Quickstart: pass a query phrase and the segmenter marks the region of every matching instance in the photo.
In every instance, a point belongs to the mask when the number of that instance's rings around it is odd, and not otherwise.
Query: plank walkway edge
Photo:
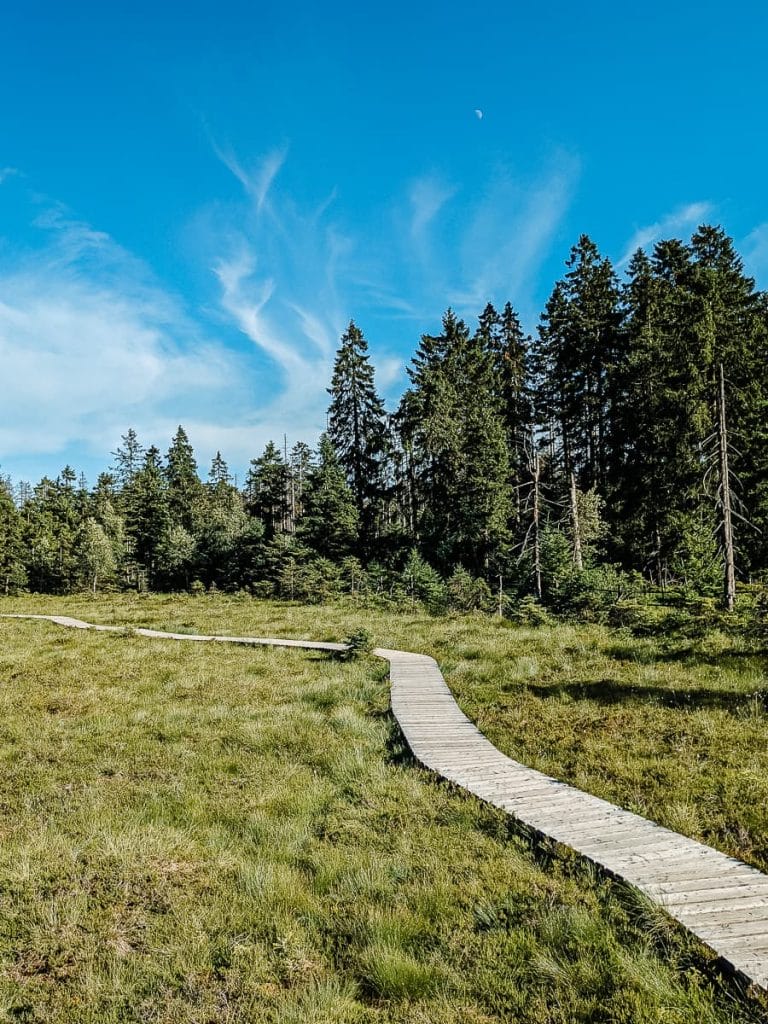
[[[704,944],[733,971],[761,991],[768,992],[768,876],[738,860],[513,760],[497,749],[459,709],[434,659],[429,656],[378,647],[372,653],[390,663],[391,709],[416,760],[427,769],[506,812],[541,835],[568,847],[614,877],[642,892]],[[345,644],[304,640],[170,633],[141,628],[95,625],[64,615],[0,615],[5,618],[46,620],[66,627],[178,640],[274,646],[343,652]]]

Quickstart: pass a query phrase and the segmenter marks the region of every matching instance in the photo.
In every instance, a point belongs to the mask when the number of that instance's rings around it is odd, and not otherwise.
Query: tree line
[[[436,334],[423,335],[408,368],[409,383],[396,408],[388,411],[378,392],[365,338],[353,321],[341,339],[331,378],[327,429],[316,448],[270,444],[250,464],[243,486],[236,485],[220,452],[202,481],[189,438],[180,426],[165,455],[129,430],[92,489],[69,468],[33,486],[0,482],[0,588],[63,593],[79,588],[220,589],[314,600],[345,590],[439,606],[506,608],[525,594],[562,611],[616,599],[641,583],[716,595],[732,605],[734,580],[759,577],[768,567],[768,297],[747,274],[731,240],[719,227],[701,226],[687,243],[669,239],[634,254],[622,278],[586,234],[577,241],[547,302],[535,337],[527,336],[512,305],[484,307],[473,330],[449,308]]]

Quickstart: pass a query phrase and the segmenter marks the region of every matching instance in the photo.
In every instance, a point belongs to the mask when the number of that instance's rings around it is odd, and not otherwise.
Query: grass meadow
[[[534,845],[499,812],[438,781],[411,761],[388,710],[386,664],[369,657],[345,664],[317,652],[173,642],[66,630],[44,622],[0,620],[0,1021],[203,1024],[216,1022],[478,1024],[494,1022],[743,1022],[762,1020],[760,1006],[719,981],[699,947],[669,924],[663,915],[561,851]],[[466,711],[501,748],[518,758],[764,867],[768,866],[766,663],[726,634],[644,636],[593,626],[522,628],[486,618],[390,614],[340,606],[303,607],[229,597],[118,596],[1,599],[0,612],[62,613],[101,623],[162,629],[335,640],[365,626],[378,644],[433,653]]]

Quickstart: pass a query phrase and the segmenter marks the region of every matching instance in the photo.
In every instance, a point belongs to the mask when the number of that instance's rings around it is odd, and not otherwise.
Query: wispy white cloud
[[[396,196],[383,196],[381,204],[351,229],[343,224],[343,200],[334,189],[328,199],[302,206],[283,191],[271,192],[267,202],[254,183],[270,182],[286,157],[283,150],[247,173],[236,155],[218,153],[243,187],[246,204],[232,219],[216,207],[208,224],[207,243],[221,253],[214,267],[221,290],[220,302],[227,316],[273,366],[280,401],[257,414],[260,423],[280,406],[295,421],[321,430],[328,398],[325,391],[338,341],[350,318],[356,318],[369,340],[381,388],[392,393],[403,383],[404,348],[412,349],[421,330],[430,329],[448,304],[469,318],[479,313],[487,301],[514,301],[525,319],[534,317],[536,278],[567,212],[580,174],[579,161],[569,153],[558,152],[535,180],[522,179],[501,168],[475,198],[452,203],[461,190],[436,174],[421,175]]]
[[[303,370],[304,363],[299,354],[281,340],[272,329],[264,313],[265,308],[272,297],[275,289],[275,281],[271,278],[254,279],[255,260],[251,252],[243,248],[240,253],[227,260],[223,259],[213,268],[222,288],[222,304],[243,334],[256,344],[288,374]]]
[[[579,175],[578,160],[560,153],[533,182],[498,168],[474,198],[434,174],[421,176],[350,226],[344,220],[343,193],[322,184],[319,198],[300,201],[275,185],[288,151],[276,149],[254,166],[243,162],[232,150],[215,151],[242,187],[242,200],[228,206],[213,204],[189,226],[189,246],[203,256],[214,289],[202,307],[191,309],[155,279],[150,268],[93,225],[80,220],[59,203],[38,200],[32,221],[43,243],[0,266],[0,369],[13,384],[4,399],[0,462],[20,453],[92,452],[101,464],[129,425],[148,443],[166,444],[178,422],[184,423],[203,463],[218,449],[239,469],[271,438],[312,441],[324,427],[333,355],[351,317],[358,321],[369,340],[380,388],[395,400],[404,383],[404,366],[422,330],[431,330],[449,303],[464,316],[475,316],[487,301],[513,300],[524,317],[532,310],[535,279],[567,212]]]
[[[408,197],[411,209],[410,230],[411,239],[417,244],[423,239],[425,231],[457,191],[456,187],[448,185],[432,175],[418,179],[411,184],[408,193]]]
[[[646,249],[657,241],[694,229],[712,215],[714,208],[709,201],[697,201],[685,205],[668,214],[655,223],[639,228],[633,234],[625,247],[622,257],[616,263],[616,267],[620,269],[627,265],[636,251],[641,248]]]
[[[231,148],[223,148],[214,144],[215,152],[219,158],[237,179],[254,202],[257,212],[261,212],[264,206],[273,183],[286,160],[288,151],[287,147],[273,150],[253,168],[249,170],[245,168]]]
[[[281,424],[289,434],[312,440],[325,425],[326,390],[336,346],[350,316],[340,285],[356,247],[351,236],[328,219],[335,200],[335,190],[320,203],[303,208],[288,195],[266,199],[269,187],[286,155],[282,152],[268,157],[247,176],[235,158],[226,162],[243,186],[248,207],[237,210],[236,221],[211,217],[206,228],[207,244],[222,252],[213,269],[220,286],[221,307],[230,319],[268,361],[264,369],[272,378],[264,390],[269,397],[251,420],[253,426],[280,434]]]
[[[6,465],[28,454],[52,454],[77,450],[99,456],[102,461],[130,424],[151,442],[164,443],[170,435],[154,436],[151,429],[159,420],[180,421],[207,416],[213,425],[242,401],[243,362],[221,342],[207,337],[179,301],[154,281],[149,270],[106,235],[69,216],[63,207],[53,204],[35,218],[37,226],[45,230],[43,245],[14,255],[13,264],[0,266],[0,374],[5,382],[0,429],[0,458]]]
[[[9,166],[0,168],[0,185],[6,180],[14,175],[18,174],[18,169]]]
[[[324,359],[328,360],[336,347],[339,338],[332,333],[330,327],[317,313],[302,307],[296,303],[288,302],[288,306],[296,315],[298,319],[298,325],[304,337],[313,342]]]
[[[567,213],[580,177],[580,161],[571,153],[557,152],[535,178],[523,177],[510,168],[498,167],[475,196],[469,197],[434,176],[419,178],[406,190],[405,205],[393,214],[392,236],[386,249],[387,265],[372,266],[361,284],[368,298],[389,318],[432,323],[449,304],[467,319],[476,316],[489,300],[497,304],[511,300],[526,321],[536,316],[536,279]]]
[[[554,237],[569,207],[580,172],[578,159],[564,152],[558,156],[536,181],[519,181],[507,173],[499,174],[478,204],[464,237],[461,251],[463,278],[469,287],[456,291],[454,300],[457,305],[477,311],[489,300],[512,299],[521,309],[529,304],[537,273],[550,251]]]

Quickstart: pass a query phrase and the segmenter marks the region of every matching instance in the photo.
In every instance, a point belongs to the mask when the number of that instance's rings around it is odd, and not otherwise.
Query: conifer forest
[[[526,336],[513,304],[485,307],[471,326],[448,310],[437,333],[422,335],[407,371],[409,383],[396,408],[387,409],[379,395],[363,329],[351,321],[338,350],[329,389],[328,429],[314,450],[301,440],[277,438],[251,460],[245,479],[235,481],[221,453],[203,473],[181,425],[164,453],[129,429],[96,482],[88,482],[69,466],[35,483],[0,479],[0,590],[63,594],[82,589],[222,590],[313,601],[351,592],[389,603],[420,601],[434,610],[449,607],[507,612],[522,600],[562,612],[603,608],[645,588],[672,589],[733,605],[740,585],[763,578],[768,568],[768,294],[757,291],[729,237],[719,227],[701,226],[687,243],[672,239],[636,254],[620,274],[586,234],[577,240],[543,310],[535,337]]]

